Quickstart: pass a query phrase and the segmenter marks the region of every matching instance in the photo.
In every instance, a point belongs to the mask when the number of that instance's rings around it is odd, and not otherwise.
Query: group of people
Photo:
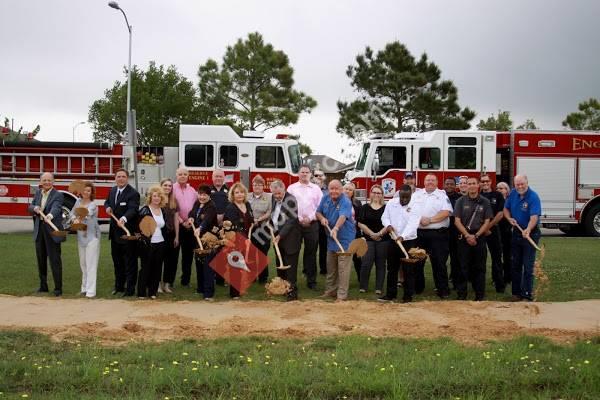
[[[476,301],[485,298],[486,259],[488,248],[492,259],[492,278],[497,292],[502,293],[511,282],[513,301],[533,300],[533,265],[536,252],[527,239],[540,240],[538,224],[541,208],[539,197],[529,188],[526,176],[515,176],[514,191],[501,181],[493,191],[490,176],[458,178],[458,191],[453,177],[445,180],[443,189],[439,189],[435,174],[426,175],[423,189],[416,188],[412,172],[405,173],[404,183],[392,199],[385,203],[383,189],[379,184],[371,186],[368,202],[364,205],[354,197],[354,184],[332,180],[325,186],[323,173],[302,164],[297,182],[287,186],[279,179],[271,181],[267,192],[265,179],[258,174],[253,178],[250,191],[239,181],[228,187],[222,170],[213,171],[211,185],[190,186],[188,169],[178,168],[175,181],[167,178],[149,189],[140,209],[140,195],[128,182],[128,172],[122,168],[115,173],[115,184],[103,205],[111,218],[109,234],[114,272],[113,295],[155,298],[160,293],[173,291],[181,252],[181,286],[189,286],[194,259],[196,270],[196,291],[208,301],[215,299],[215,285],[227,285],[210,265],[218,250],[200,255],[194,252],[202,235],[224,226],[242,235],[266,255],[273,244],[279,247],[283,269],[276,269],[278,276],[290,283],[287,300],[298,300],[298,263],[302,252],[302,271],[308,290],[317,290],[317,272],[326,275],[322,296],[344,301],[348,298],[350,280],[354,266],[361,294],[368,291],[371,272],[375,264],[375,293],[382,302],[394,301],[398,296],[398,286],[403,288],[402,302],[409,302],[425,288],[424,261],[407,260],[405,252],[417,247],[426,250],[432,267],[434,288],[440,299],[449,298],[451,283],[458,299],[467,299],[468,283],[472,285]],[[40,284],[38,292],[47,292],[47,262],[49,258],[55,285],[54,295],[62,295],[62,268],[60,244],[65,238],[52,235],[51,223],[61,227],[63,195],[53,187],[53,174],[44,173],[30,208],[34,218],[34,232]],[[80,265],[82,273],[81,293],[88,297],[96,296],[96,279],[100,247],[100,234],[94,184],[86,181],[70,217],[70,222],[87,225],[87,229],[77,232]],[[365,239],[367,246],[366,255],[359,257],[348,252],[351,242],[358,238]],[[154,220],[153,232],[140,233],[140,219],[149,217]],[[260,284],[268,280],[268,267],[256,278]],[[229,296],[238,299],[241,293],[230,284]],[[88,209],[84,216],[75,210],[82,207]],[[450,275],[446,266],[450,258]]]

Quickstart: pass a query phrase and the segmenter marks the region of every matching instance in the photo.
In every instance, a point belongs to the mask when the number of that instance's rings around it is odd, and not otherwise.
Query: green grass
[[[578,238],[549,237],[541,239],[546,245],[546,257],[543,264],[551,284],[538,300],[544,301],[564,301],[600,298],[600,270],[597,257],[600,241],[594,238]],[[34,246],[30,234],[0,234],[0,252],[2,259],[0,271],[0,293],[15,295],[31,295],[38,285]],[[79,267],[75,236],[70,234],[67,242],[62,245],[63,265],[63,288],[65,297],[77,297],[80,287],[81,273]],[[98,273],[97,296],[110,299],[114,280],[112,262],[110,255],[110,243],[103,234],[100,262]],[[192,266],[192,288],[177,287],[175,295],[161,295],[162,299],[183,300],[197,298],[194,293],[195,283],[195,270]],[[375,299],[374,288],[374,269],[372,273],[369,293],[359,295],[355,272],[352,272],[350,299]],[[433,300],[437,299],[433,291],[430,265],[426,265],[426,289],[423,295],[417,296],[416,300],[426,299]],[[509,288],[504,296],[496,294],[491,284],[491,272],[488,264],[487,277],[488,285],[487,300],[506,300],[510,294]],[[299,271],[300,297],[305,299],[317,297],[321,292],[306,289],[305,281]],[[244,298],[249,299],[265,299],[264,288],[255,283]],[[228,299],[228,288],[217,287],[216,299]],[[270,277],[276,276],[273,264],[274,257],[271,253]],[[324,288],[324,276],[319,275],[318,280],[319,290]],[[49,270],[49,285],[52,290],[51,274]],[[179,268],[176,285],[179,280]]]
[[[0,398],[85,399],[106,399],[117,398],[142,399],[448,399],[597,399],[600,393],[600,338],[580,342],[567,346],[559,346],[544,339],[523,337],[509,342],[490,342],[480,347],[466,347],[447,339],[427,340],[380,339],[361,336],[304,340],[281,340],[269,338],[229,338],[216,340],[170,342],[157,345],[135,344],[117,348],[107,348],[91,342],[75,343],[51,343],[47,337],[26,331],[0,331]]]

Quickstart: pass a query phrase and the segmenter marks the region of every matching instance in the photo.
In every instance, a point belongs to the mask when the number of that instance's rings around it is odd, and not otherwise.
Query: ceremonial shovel
[[[424,257],[419,257],[419,253],[418,252],[416,256],[412,256],[406,250],[402,243],[399,239],[394,231],[390,231],[390,236],[400,248],[403,253],[404,253],[405,257],[405,258],[401,260],[410,263],[416,263],[423,260],[427,259],[426,252]],[[412,252],[413,250],[414,249],[409,250]],[[418,248],[414,248],[417,249],[418,251]],[[424,250],[419,250],[422,251]]]
[[[66,237],[68,233],[67,231],[63,231],[58,229],[54,223],[50,220],[48,220],[46,216],[40,208],[40,209],[39,213],[42,218],[43,216],[44,221],[52,227],[53,231],[52,233],[51,231],[51,235],[57,237]]]
[[[194,223],[192,222],[191,224],[194,231],[194,235],[198,243],[199,247],[193,251],[197,254],[202,256],[207,254],[210,253],[210,250],[208,250],[204,249],[200,236],[195,234],[195,228],[196,230]]]
[[[145,237],[149,238],[153,235],[155,231],[157,226],[156,222],[152,216],[147,215],[142,218],[142,219],[139,224],[139,227],[141,232]]]
[[[341,244],[338,240],[337,238],[332,235],[332,229],[328,226],[330,225],[326,225],[328,231],[330,235],[334,240],[340,249],[340,251],[335,254],[342,255],[351,255],[354,254],[350,252],[346,252]]]
[[[85,207],[77,207],[74,211],[77,218],[77,220],[82,221],[88,214],[88,209]],[[75,223],[71,224],[71,230],[76,231],[83,231],[87,230],[87,225],[83,223],[79,222],[80,223]]]
[[[527,239],[534,248],[539,251],[543,251],[542,250],[535,242],[532,238],[528,236]],[[520,225],[516,224],[513,226],[515,226],[519,229],[522,234],[524,233],[524,229],[521,228]]]
[[[291,266],[289,265],[283,265],[283,263],[280,251],[278,244],[274,241],[275,237],[274,234],[273,229],[271,225],[267,225],[271,235],[279,262],[279,267],[277,267],[277,269],[282,270],[286,270],[291,268]]]
[[[125,231],[126,235],[122,235],[121,238],[121,239],[134,241],[132,240],[138,240],[138,237],[133,235],[131,235],[130,231],[123,225],[122,229]],[[117,225],[119,223],[119,219],[112,213],[110,213],[111,217],[117,222]]]

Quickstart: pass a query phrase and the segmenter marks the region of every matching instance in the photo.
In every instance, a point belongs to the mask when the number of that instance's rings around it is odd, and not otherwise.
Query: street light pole
[[[78,126],[86,123],[86,121],[82,121],[75,124],[72,129],[72,142],[75,143],[75,133],[76,129]]]
[[[133,120],[133,114],[131,108],[131,68],[132,46],[132,27],[129,23],[126,14],[116,1],[111,1],[107,4],[112,8],[121,11],[124,17],[129,34],[129,45],[127,79],[127,103],[126,126],[128,140],[131,147],[131,158],[134,180],[135,189],[138,190],[137,161],[137,140]]]

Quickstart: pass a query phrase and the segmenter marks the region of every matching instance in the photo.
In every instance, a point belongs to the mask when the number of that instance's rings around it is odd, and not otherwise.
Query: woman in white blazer
[[[75,223],[82,223],[87,225],[87,230],[77,231],[78,243],[78,249],[80,264],[82,275],[81,294],[89,298],[96,297],[96,291],[97,271],[100,249],[100,228],[98,222],[98,209],[97,205],[94,201],[95,197],[95,188],[92,182],[86,181],[80,197],[76,202],[71,212],[71,220]],[[85,207],[88,211],[88,215],[80,220],[75,214],[75,209],[79,207]]]

